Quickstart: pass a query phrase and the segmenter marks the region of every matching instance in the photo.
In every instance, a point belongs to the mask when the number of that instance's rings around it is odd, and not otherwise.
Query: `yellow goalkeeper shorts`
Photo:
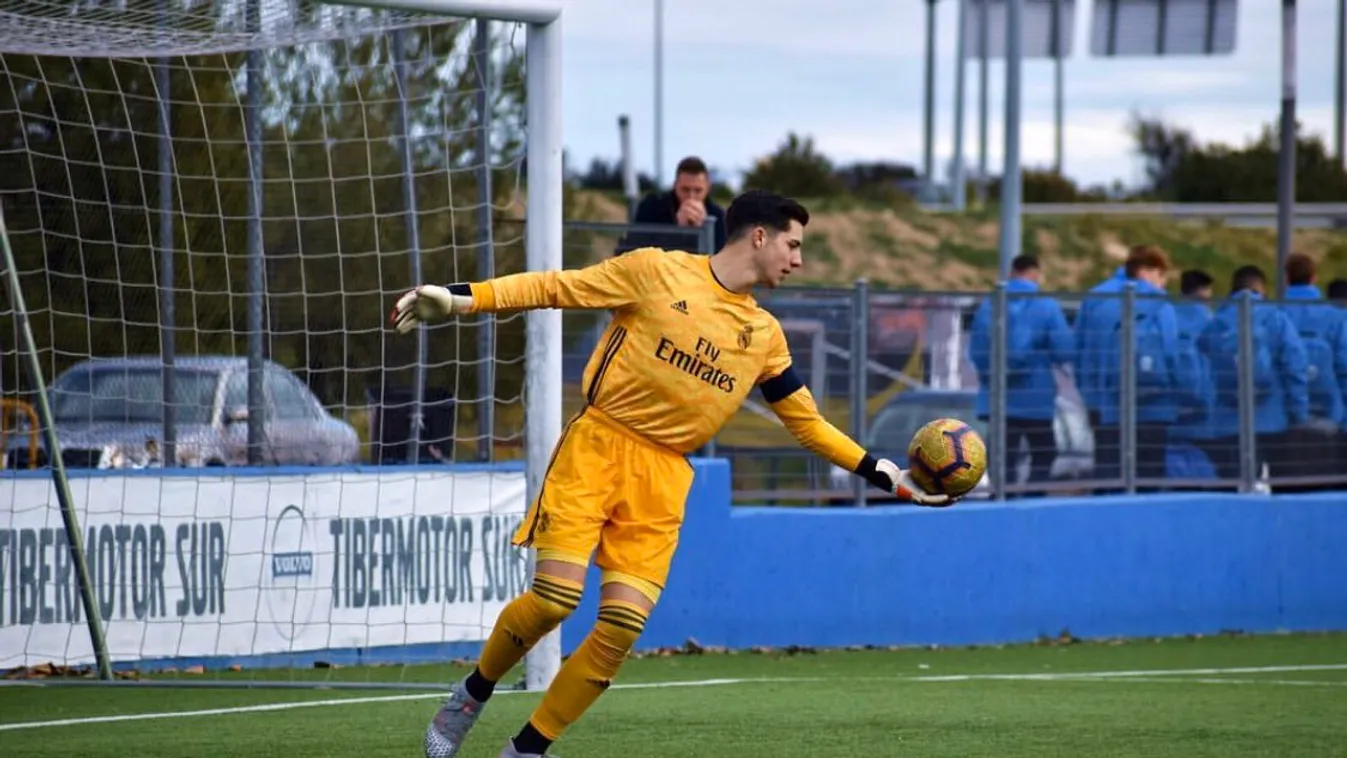
[[[514,544],[587,561],[592,555],[600,568],[646,580],[663,589],[678,541],[688,494],[695,474],[686,457],[643,438],[591,406],[568,423],[555,450],[539,494],[514,537]]]

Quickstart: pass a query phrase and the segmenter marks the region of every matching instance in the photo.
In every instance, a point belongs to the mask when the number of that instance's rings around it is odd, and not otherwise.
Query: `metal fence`
[[[1347,487],[1347,418],[1327,398],[1347,388],[1347,356],[1335,357],[1331,338],[1317,334],[1318,325],[1347,323],[1347,311],[1329,303],[1276,302],[1240,297],[1210,303],[1138,295],[1129,287],[1114,295],[987,293],[873,292],[860,282],[851,290],[778,290],[761,299],[785,328],[796,365],[828,419],[876,453],[902,461],[913,433],[925,422],[940,417],[964,418],[984,436],[991,452],[987,477],[972,497],[998,498],[1034,495],[1191,489],[1285,490]],[[758,401],[752,400],[717,440],[716,452],[732,461],[736,502],[770,504],[850,504],[858,501],[857,479],[800,449]]]
[[[783,325],[796,365],[826,418],[874,452],[901,461],[915,429],[930,419],[948,416],[969,420],[985,437],[992,452],[988,475],[974,497],[1016,497],[1039,493],[1227,488],[1248,491],[1286,487],[1347,486],[1347,412],[1321,408],[1325,374],[1333,374],[1333,346],[1301,335],[1306,308],[1333,309],[1333,305],[1237,300],[1209,304],[1159,300],[1124,291],[1116,295],[904,292],[877,291],[860,282],[848,289],[788,288],[760,293],[759,300]],[[521,413],[522,334],[512,319],[460,326],[465,333],[443,346],[471,345],[480,330],[494,335],[483,362],[462,346],[443,356],[436,370],[457,372],[440,384],[463,395],[441,424],[445,460],[486,461],[519,457],[523,428]],[[799,446],[756,392],[703,453],[730,459],[736,502],[775,504],[867,504],[880,494]],[[564,237],[564,264],[579,267],[648,243],[706,253],[714,246],[714,228],[567,222]],[[352,422],[359,431],[360,460],[377,463],[389,432],[358,421],[386,416],[391,400],[324,391],[313,363],[290,353],[272,356],[311,389],[334,416]],[[563,395],[567,416],[580,409],[582,373],[609,319],[606,313],[568,312],[563,315]],[[30,433],[35,426],[17,400],[0,410],[0,435],[9,468],[39,464],[18,450],[38,447]],[[1175,323],[1172,334],[1157,335],[1151,316],[1163,312]],[[1176,377],[1174,387],[1156,387],[1154,368],[1159,364]],[[1347,322],[1347,311],[1324,311],[1322,321]],[[91,356],[117,356],[91,342]]]

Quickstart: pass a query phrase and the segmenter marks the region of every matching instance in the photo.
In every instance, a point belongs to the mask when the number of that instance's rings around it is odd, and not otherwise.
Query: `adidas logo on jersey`
[[[689,314],[687,303],[686,301],[677,301],[670,306],[677,311],[684,314]]]

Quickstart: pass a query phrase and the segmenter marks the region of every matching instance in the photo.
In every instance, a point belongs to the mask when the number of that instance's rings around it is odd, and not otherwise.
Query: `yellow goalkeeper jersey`
[[[801,443],[850,470],[858,464],[865,451],[821,418],[812,398],[790,369],[791,357],[780,323],[749,294],[732,292],[716,281],[707,256],[649,248],[630,252],[582,269],[517,274],[472,284],[473,311],[505,311],[541,308],[607,309],[614,316],[586,367],[582,384],[586,403],[652,442],[683,454],[708,443],[733,415],[756,385],[764,383],[764,396]]]

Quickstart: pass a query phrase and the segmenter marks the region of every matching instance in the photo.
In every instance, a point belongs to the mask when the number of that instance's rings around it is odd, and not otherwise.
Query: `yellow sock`
[[[579,604],[584,588],[578,583],[538,573],[534,578],[530,589],[510,602],[499,616],[491,634],[484,646],[477,668],[485,678],[493,682],[499,681],[541,638],[561,624]]]
[[[591,706],[610,685],[618,670],[642,632],[647,619],[647,612],[639,606],[623,601],[607,600],[600,604],[596,624],[584,641],[564,664],[530,720],[537,731],[550,740],[555,740]]]

